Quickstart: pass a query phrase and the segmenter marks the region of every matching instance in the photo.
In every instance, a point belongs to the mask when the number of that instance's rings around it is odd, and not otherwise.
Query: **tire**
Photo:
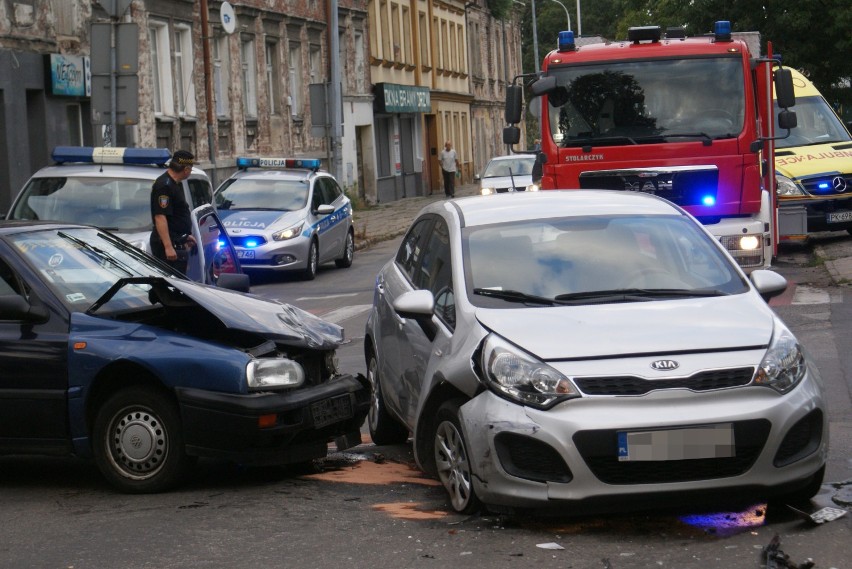
[[[345,240],[343,253],[342,257],[335,260],[335,265],[339,268],[348,268],[352,265],[354,257],[354,232],[350,229]]]
[[[444,403],[437,412],[435,422],[436,426],[433,442],[435,464],[439,478],[448,493],[452,507],[456,512],[464,514],[471,514],[480,510],[482,505],[474,490],[472,482],[472,471],[467,444],[462,433],[458,413],[461,402],[457,400],[453,400]]]
[[[308,281],[316,279],[319,263],[319,258],[318,245],[315,238],[311,242],[308,253],[307,265],[302,274],[303,279]]]
[[[823,467],[810,477],[806,485],[796,491],[780,496],[774,497],[768,501],[770,508],[787,510],[786,505],[788,504],[796,506],[800,506],[808,504],[813,496],[819,493],[824,479],[825,471],[825,464]]]
[[[130,493],[156,493],[172,488],[182,480],[193,463],[185,452],[179,412],[175,402],[167,395],[151,388],[138,386],[125,389],[114,394],[98,410],[95,420],[93,434],[93,449],[97,466],[108,481],[120,490]]]
[[[371,402],[367,418],[370,435],[375,444],[380,445],[402,444],[407,441],[409,434],[408,428],[401,424],[390,415],[385,405],[378,376],[378,364],[376,356],[371,353],[369,358],[367,374],[371,387]]]

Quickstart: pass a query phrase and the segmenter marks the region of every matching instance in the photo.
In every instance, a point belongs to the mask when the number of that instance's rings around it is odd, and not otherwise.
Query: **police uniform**
[[[150,236],[150,243],[152,254],[182,272],[186,273],[187,263],[186,255],[180,249],[186,235],[191,234],[192,229],[191,214],[189,205],[185,199],[181,183],[175,180],[166,172],[157,178],[152,187],[150,207],[153,221],[155,215],[162,215],[166,217],[170,239],[178,254],[178,260],[169,262],[166,258],[164,245],[155,227]]]

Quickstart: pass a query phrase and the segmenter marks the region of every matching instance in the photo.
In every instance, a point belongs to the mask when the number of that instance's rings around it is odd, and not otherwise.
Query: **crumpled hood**
[[[597,305],[511,309],[476,309],[476,317],[483,326],[545,361],[569,358],[582,358],[632,356],[643,354],[662,354],[683,351],[707,351],[766,346],[772,338],[774,317],[769,306],[755,301],[751,294],[740,294],[735,296]]]
[[[250,234],[254,232],[264,232],[274,228],[285,228],[300,221],[304,216],[303,210],[284,212],[280,211],[250,210],[219,210],[218,213],[223,225],[230,234]]]
[[[121,279],[87,311],[93,313],[122,287],[128,284],[149,284],[155,287],[170,286],[181,292],[220,321],[225,327],[259,335],[270,340],[296,347],[324,350],[334,349],[340,346],[344,339],[343,329],[338,325],[328,322],[292,305],[235,292],[176,278],[143,277]],[[169,302],[167,297],[163,302],[168,308]]]

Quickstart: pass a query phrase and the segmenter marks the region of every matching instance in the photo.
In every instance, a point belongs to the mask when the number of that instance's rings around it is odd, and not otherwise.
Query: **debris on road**
[[[767,546],[762,549],[762,560],[765,564],[765,569],[810,569],[816,564],[810,559],[801,564],[790,561],[789,556],[780,549],[780,539],[777,533]]]
[[[553,542],[548,542],[550,543],[543,543],[537,544],[537,547],[542,549],[555,550],[565,550],[563,549],[565,548],[558,544]]]
[[[816,524],[821,524],[827,522],[833,521],[845,515],[847,510],[830,507],[823,507],[811,513],[798,509],[792,506],[788,505],[791,510],[800,516],[805,518]]]

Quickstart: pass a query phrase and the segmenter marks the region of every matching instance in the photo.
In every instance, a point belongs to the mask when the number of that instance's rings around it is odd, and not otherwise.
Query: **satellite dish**
[[[236,19],[233,7],[227,2],[223,2],[220,8],[220,15],[221,21],[224,31],[228,34],[232,34],[236,28]]]

